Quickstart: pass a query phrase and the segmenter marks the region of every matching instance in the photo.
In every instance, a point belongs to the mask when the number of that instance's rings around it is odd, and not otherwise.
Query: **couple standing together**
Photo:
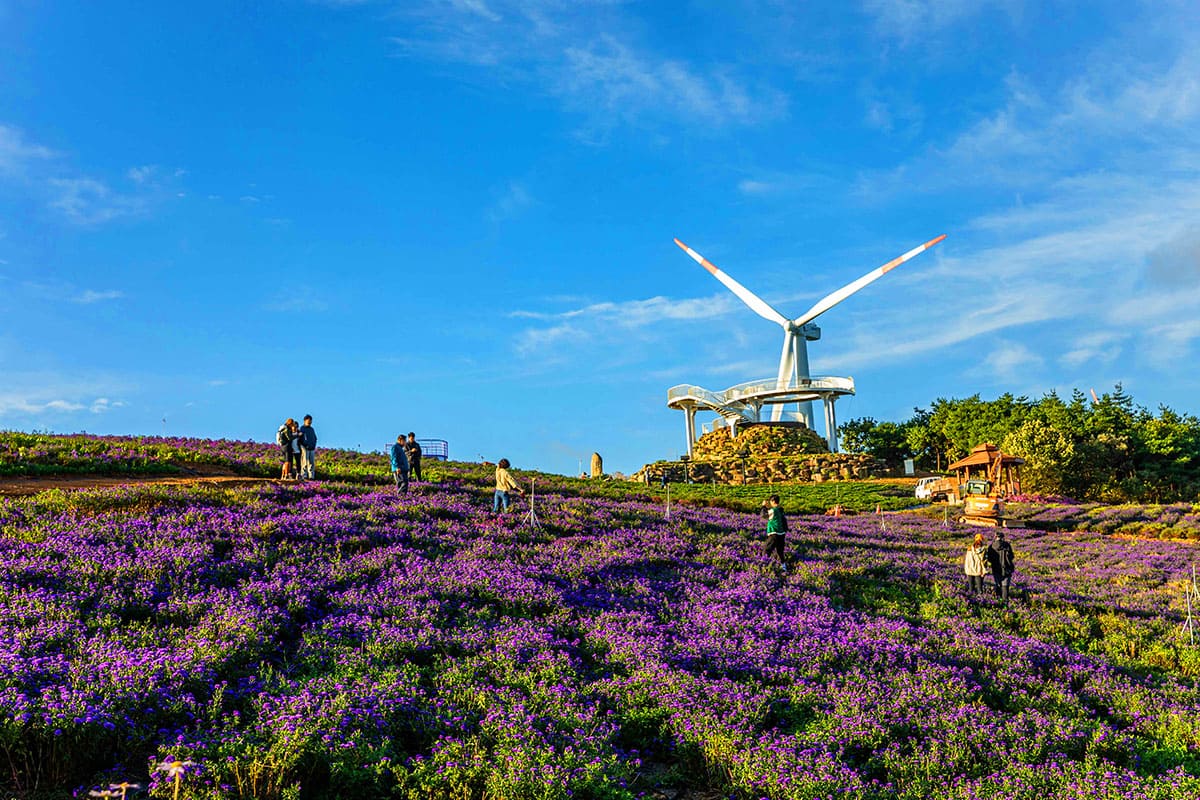
[[[413,480],[422,481],[421,464],[422,449],[415,437],[415,432],[409,432],[406,439],[403,434],[397,436],[396,443],[392,445],[390,452],[391,468],[396,488],[399,492],[404,493],[408,492],[410,473]]]
[[[312,415],[306,415],[303,419],[303,425],[298,425],[293,418],[288,418],[277,431],[277,443],[280,447],[283,459],[281,479],[287,480],[306,479],[315,480],[315,451],[318,439],[312,424]]]
[[[996,596],[1006,603],[1009,598],[1012,576],[1015,570],[1013,548],[1006,539],[1002,528],[997,528],[996,535],[990,545],[985,545],[983,534],[976,534],[972,543],[967,549],[964,559],[964,571],[968,580],[968,591],[973,594],[981,594],[984,590],[984,578],[990,568],[994,582]]]

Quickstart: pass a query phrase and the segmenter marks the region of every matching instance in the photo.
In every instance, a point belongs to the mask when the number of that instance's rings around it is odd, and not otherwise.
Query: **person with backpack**
[[[774,555],[784,573],[788,572],[784,547],[786,533],[788,529],[786,517],[780,504],[780,499],[778,495],[771,495],[768,501],[764,501],[760,509],[760,513],[766,521],[766,538],[765,551],[769,556]]]
[[[390,450],[391,468],[396,488],[399,493],[404,494],[408,492],[409,484],[409,463],[405,451],[405,435],[400,434]]]
[[[292,457],[292,445],[293,429],[296,423],[293,418],[289,418],[278,428],[276,439],[281,451],[283,461],[281,473],[281,480],[286,480],[292,477],[291,471]]]
[[[1011,586],[1011,579],[1015,569],[1014,564],[1015,560],[1012,545],[1006,540],[1003,528],[997,528],[996,535],[993,541],[989,545],[986,556],[994,581],[996,595],[1003,603],[1007,604]]]
[[[290,453],[290,465],[291,475],[293,480],[298,480],[302,477],[301,468],[302,438],[299,429],[299,425],[293,420],[291,426]]]

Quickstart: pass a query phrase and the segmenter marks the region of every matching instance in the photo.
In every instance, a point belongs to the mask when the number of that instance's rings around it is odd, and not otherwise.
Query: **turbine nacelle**
[[[802,335],[805,340],[810,341],[815,341],[821,339],[821,328],[814,323],[807,323],[798,326],[792,321],[787,327],[788,334],[795,334]]]

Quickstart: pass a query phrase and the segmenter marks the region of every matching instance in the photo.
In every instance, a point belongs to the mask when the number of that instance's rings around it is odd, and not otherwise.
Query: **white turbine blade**
[[[797,326],[804,325],[901,264],[936,245],[947,237],[943,234],[909,251],[841,288],[824,297],[804,314],[796,319],[793,324]]]
[[[785,317],[769,305],[695,251],[676,238],[675,243],[737,296],[751,309],[764,318],[780,325],[786,329],[789,323]]]

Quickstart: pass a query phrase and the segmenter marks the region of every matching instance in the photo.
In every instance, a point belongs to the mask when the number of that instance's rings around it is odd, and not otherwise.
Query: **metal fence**
[[[421,438],[416,440],[421,447],[423,459],[429,459],[443,461],[448,460],[448,444],[447,440],[437,439],[427,439]],[[394,442],[390,442],[381,449],[384,454],[390,454]]]

